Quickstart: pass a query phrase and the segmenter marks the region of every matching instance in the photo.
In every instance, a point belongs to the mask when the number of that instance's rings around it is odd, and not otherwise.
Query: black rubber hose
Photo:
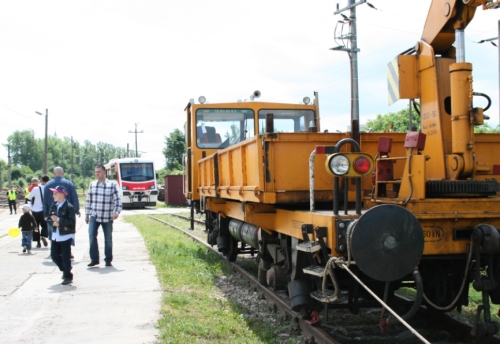
[[[473,95],[476,96],[480,96],[486,98],[488,102],[487,106],[484,108],[483,109],[484,112],[488,110],[490,108],[492,101],[491,103],[491,98],[487,95],[483,93],[477,92],[473,92]]]
[[[415,111],[416,111],[419,116],[420,116],[420,109],[418,105],[417,107],[417,103],[413,100],[412,101],[413,107]]]
[[[423,298],[423,282],[420,274],[417,267],[413,272],[413,277],[416,285],[417,291],[416,297],[414,302],[410,310],[404,315],[402,317],[403,320],[407,321],[413,317],[417,312],[422,302]],[[395,325],[400,322],[394,317],[389,317],[387,321],[389,325]]]

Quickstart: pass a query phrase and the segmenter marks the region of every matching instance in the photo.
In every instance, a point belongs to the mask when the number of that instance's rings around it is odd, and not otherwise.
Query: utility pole
[[[357,46],[356,12],[356,7],[367,2],[365,0],[361,0],[357,2],[353,0],[348,0],[348,6],[339,10],[339,5],[337,2],[337,9],[334,13],[334,15],[341,14],[343,20],[338,22],[343,25],[345,24],[349,24],[349,33],[345,34],[341,33],[339,36],[335,36],[335,41],[340,40],[342,44],[336,47],[330,49],[330,50],[341,51],[345,51],[348,53],[350,60],[351,82],[351,136],[355,141],[360,142],[359,127],[359,99],[358,76],[358,58],[357,54],[360,50]],[[350,16],[348,17],[341,13],[350,9]],[[367,3],[370,7],[375,8],[372,4]],[[343,43],[347,40],[347,44]]]
[[[74,154],[74,149],[73,136],[71,136],[71,180],[73,183],[73,178],[74,170],[73,166]]]
[[[138,153],[137,138],[137,133],[141,133],[145,132],[142,130],[139,132],[137,131],[137,127],[138,123],[135,123],[135,131],[133,131],[129,130],[129,133],[135,133],[135,145],[136,153],[136,157],[138,157]]]
[[[43,174],[46,175],[47,173],[47,169],[48,149],[48,109],[46,109],[45,118],[45,134],[44,151],[43,170]],[[36,114],[43,116],[43,115],[41,112],[35,111]]]
[[[85,169],[84,156],[81,152],[80,155],[80,160],[82,167],[83,187],[82,185],[83,193],[85,195],[86,182]]]
[[[11,173],[11,160],[10,149],[10,145],[6,146],[8,147],[8,187],[10,188],[12,186]]]
[[[129,143],[127,143],[127,147],[126,156],[128,159],[129,155]]]

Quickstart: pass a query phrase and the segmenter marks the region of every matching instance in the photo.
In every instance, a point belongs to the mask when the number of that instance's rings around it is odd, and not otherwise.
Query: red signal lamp
[[[365,157],[364,156],[360,156],[354,160],[353,167],[356,172],[362,175],[364,175],[368,173],[371,169],[373,167],[371,162]]]

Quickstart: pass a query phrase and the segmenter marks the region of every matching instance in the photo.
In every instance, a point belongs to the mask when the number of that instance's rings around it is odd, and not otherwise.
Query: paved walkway
[[[31,256],[22,252],[21,237],[11,238],[8,234],[9,228],[17,227],[20,214],[10,216],[8,210],[0,208],[0,343],[64,343],[68,342],[83,343],[154,343],[158,332],[154,326],[159,318],[162,292],[156,274],[156,269],[151,263],[142,237],[135,227],[123,220],[123,216],[148,212],[157,213],[176,212],[180,209],[160,209],[123,211],[119,219],[115,221],[113,234],[114,254],[113,267],[104,267],[104,245],[102,231],[98,238],[101,260],[100,266],[95,268],[86,268],[89,261],[87,225],[82,217],[77,219],[76,245],[72,250],[74,257],[73,265],[74,281],[69,287],[61,285],[62,274],[49,257],[49,247],[33,248]]]

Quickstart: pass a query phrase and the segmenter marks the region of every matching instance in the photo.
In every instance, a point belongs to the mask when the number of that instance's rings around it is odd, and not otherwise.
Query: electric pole
[[[71,180],[73,183],[73,178],[74,170],[73,166],[74,154],[74,149],[73,136],[71,136]]]
[[[43,170],[43,174],[46,175],[47,173],[47,167],[48,161],[47,163],[48,155],[48,109],[46,109],[45,116],[45,134],[44,151]],[[36,114],[43,116],[43,115],[41,112],[35,111]]]
[[[137,129],[137,127],[138,123],[135,123],[135,131],[133,131],[129,130],[129,133],[135,133],[135,143],[136,153],[136,157],[138,157],[138,153],[137,138],[137,133],[143,133],[144,131],[142,130],[138,132]]]
[[[338,36],[337,33],[337,26],[335,32],[335,42],[340,45],[331,49],[331,50],[340,51],[344,51],[348,53],[350,61],[351,81],[351,137],[359,143],[360,139],[359,132],[359,99],[358,76],[358,59],[357,54],[360,50],[357,46],[356,12],[356,6],[366,3],[371,7],[375,9],[375,7],[363,0],[356,2],[353,0],[348,0],[348,6],[339,10],[339,5],[337,2],[337,9],[334,13],[334,15],[341,14],[343,20],[338,22],[337,25],[340,23],[342,27]],[[343,32],[343,24],[349,24],[349,32],[345,34]],[[350,9],[350,16],[348,17],[341,13]],[[339,39],[341,43],[337,42]]]
[[[12,186],[11,173],[11,162],[10,149],[10,145],[6,146],[8,147],[8,187],[10,188]]]

